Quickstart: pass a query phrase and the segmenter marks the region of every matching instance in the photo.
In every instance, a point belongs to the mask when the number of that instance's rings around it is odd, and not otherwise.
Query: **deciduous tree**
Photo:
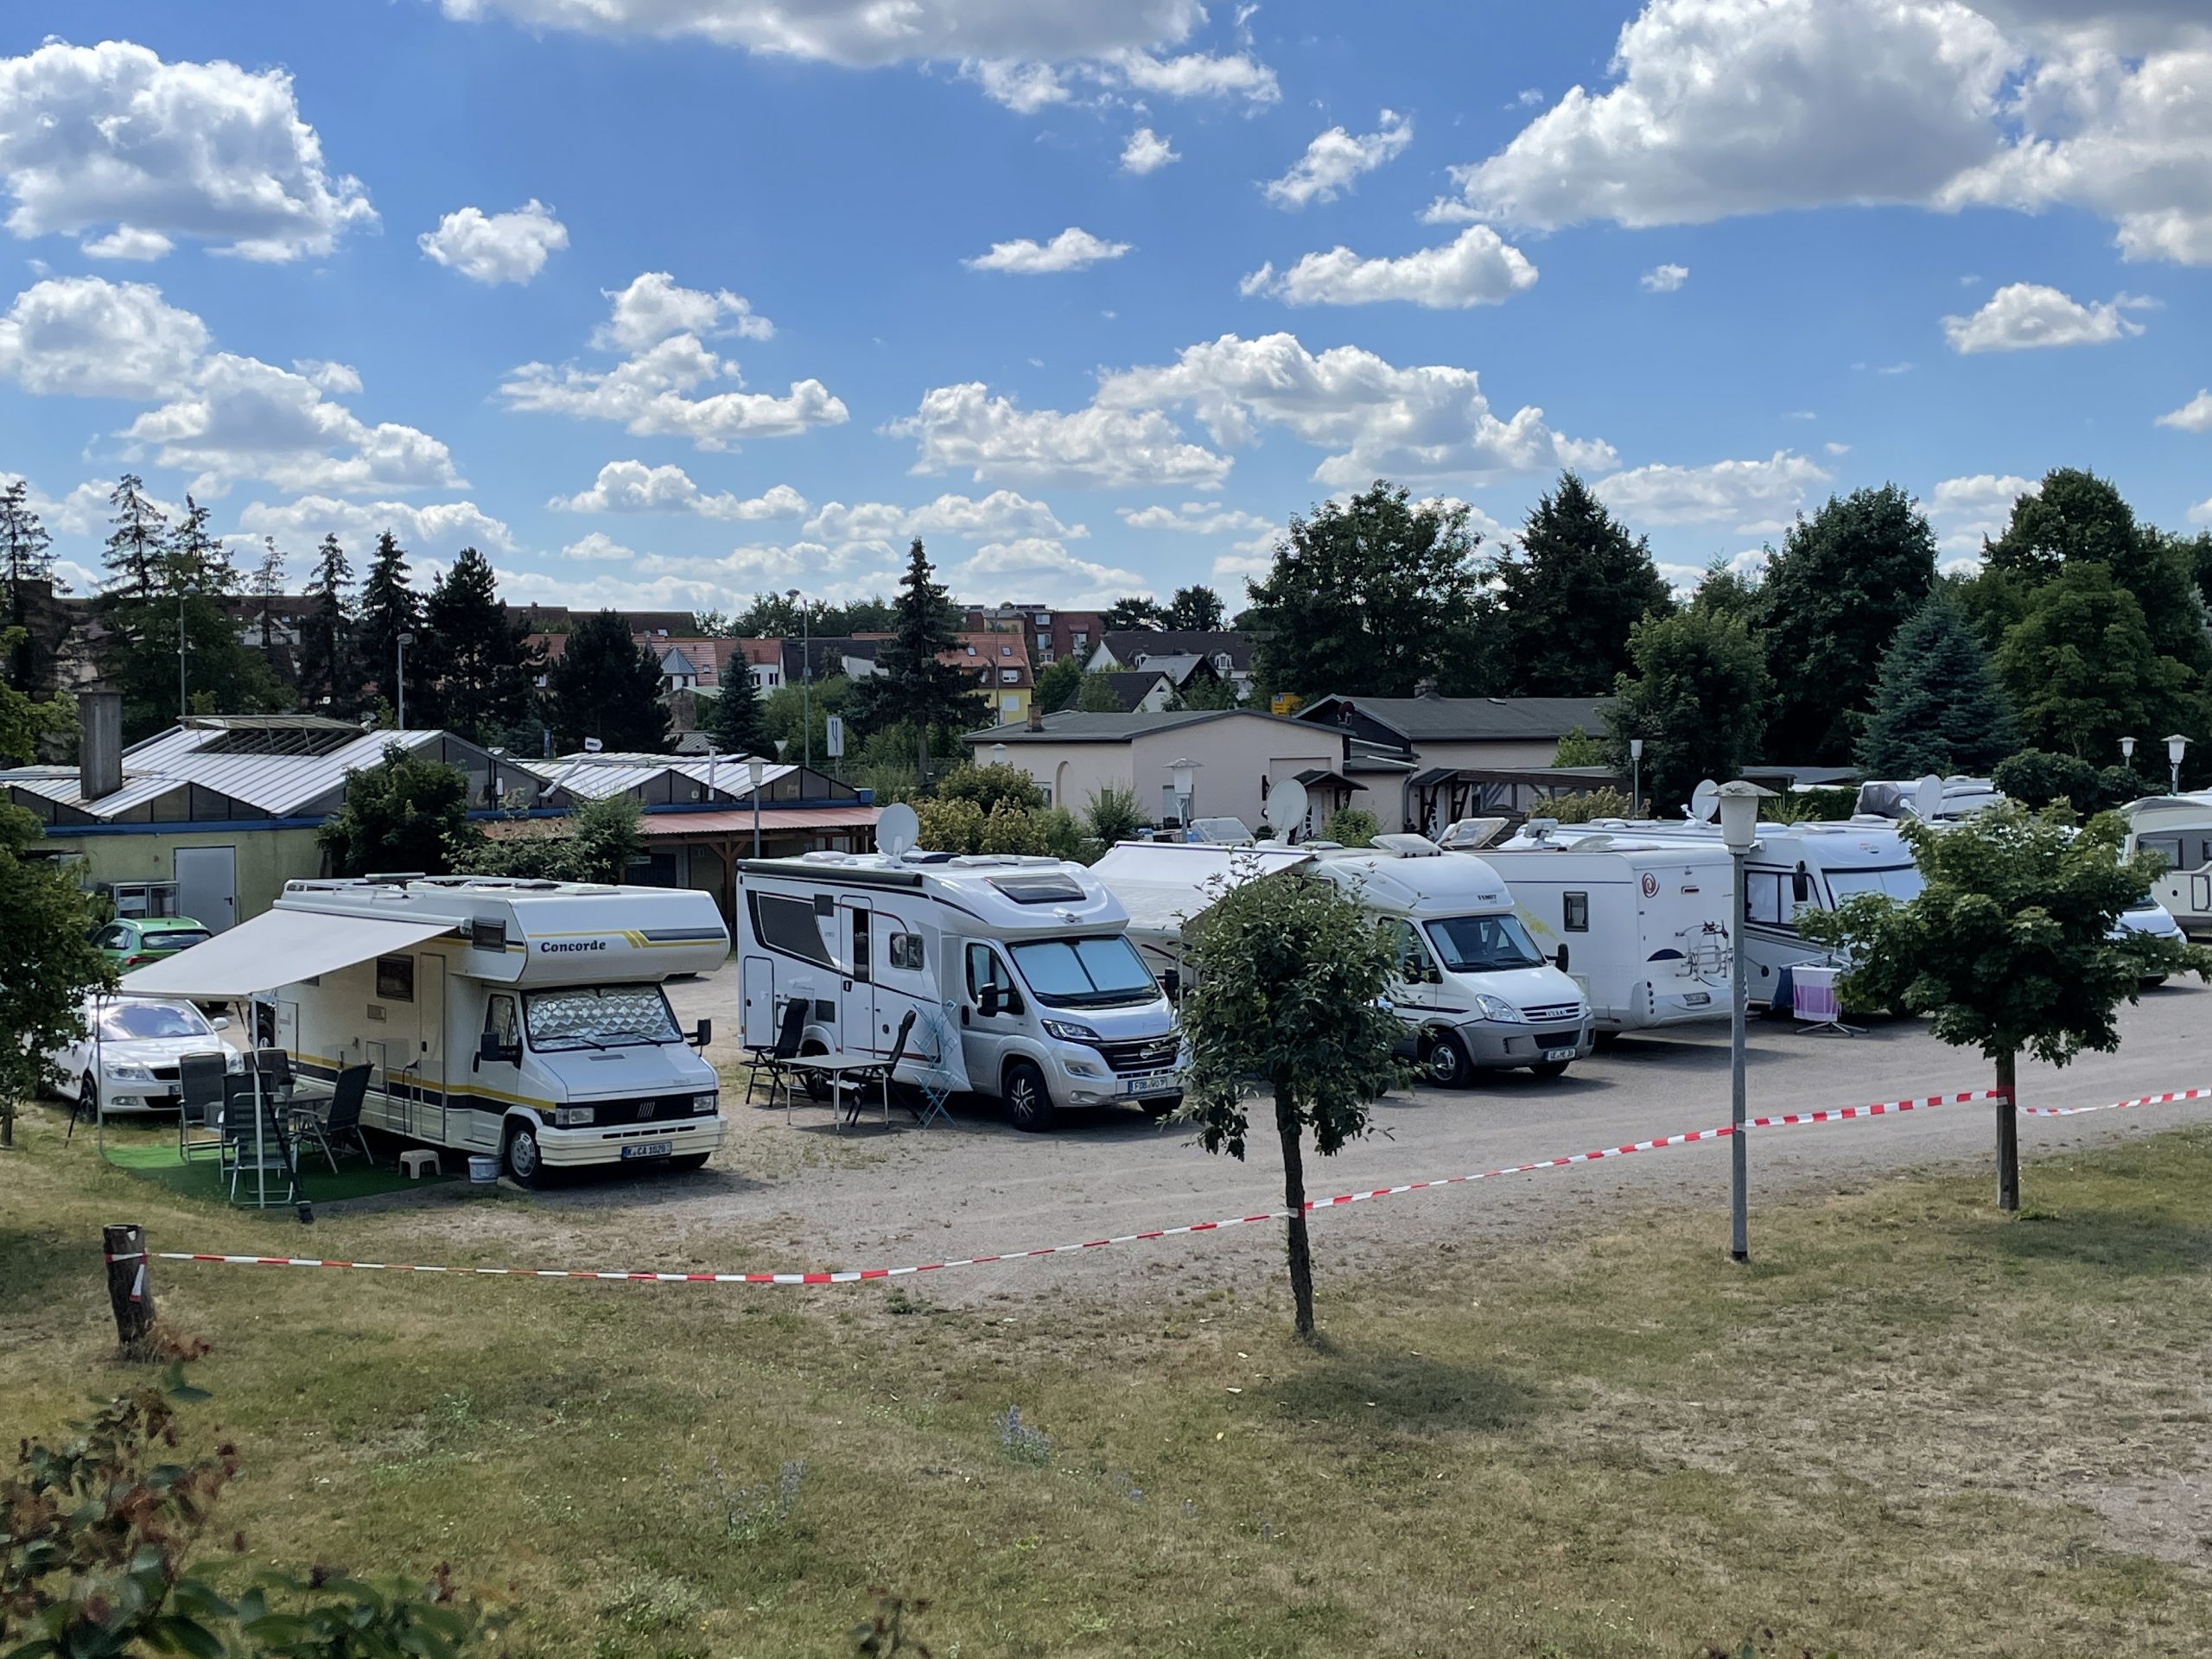
[[[2157,650],[2138,598],[2116,582],[2109,568],[2100,562],[2070,563],[2031,593],[2024,615],[2006,632],[1995,662],[2018,715],[2022,736],[2031,745],[2099,761],[2116,753],[2120,735],[2157,736],[2166,731],[2197,729],[2190,721],[2196,705],[2186,666]]]
[[[1371,1103],[1400,1077],[1395,1050],[1402,1027],[1384,998],[1392,971],[1391,949],[1360,902],[1333,884],[1290,874],[1248,880],[1225,893],[1187,931],[1187,962],[1195,982],[1183,997],[1179,1018],[1186,1045],[1185,1108],[1206,1150],[1244,1159],[1250,1128],[1247,1104],[1255,1093],[1270,1099],[1283,1162],[1287,1260],[1297,1333],[1311,1339],[1315,1329],[1304,1166],[1306,1138],[1325,1157],[1368,1131]]]
[[[1508,683],[1516,694],[1574,697],[1602,693],[1629,664],[1630,630],[1648,613],[1667,614],[1674,605],[1643,537],[1632,537],[1575,473],[1569,470],[1527,515],[1517,552],[1507,552],[1496,564]]]
[[[637,645],[626,621],[610,608],[578,619],[566,639],[563,653],[548,671],[550,716],[556,745],[565,753],[581,748],[586,738],[597,738],[607,749],[626,752],[659,752],[666,747],[669,714],[660,697],[662,678],[653,652]]]
[[[2144,979],[2187,971],[2212,979],[2212,950],[2126,929],[2113,937],[2119,916],[2148,893],[2164,864],[2155,854],[2122,857],[2126,826],[2116,815],[2101,815],[2078,829],[2073,813],[2000,804],[1951,829],[1908,822],[1901,830],[1926,880],[1921,893],[1903,905],[1882,894],[1860,894],[1832,912],[1801,912],[1805,935],[1844,952],[1851,964],[1840,984],[1846,999],[1861,1006],[1902,1008],[1930,1016],[1933,1034],[1950,1045],[1978,1047],[1994,1065],[1996,1086],[2006,1095],[1997,1107],[1999,1205],[2018,1209],[2017,1061],[2021,1052],[2060,1066],[2084,1050],[2110,1052],[2119,1047],[2118,1005],[2133,1001]]]
[[[1050,714],[1071,707],[1082,684],[1089,652],[1077,652],[1058,658],[1036,673],[1032,696],[1035,706]]]
[[[1694,607],[1670,616],[1646,618],[1631,631],[1630,652],[1635,671],[1619,676],[1607,716],[1618,765],[1625,766],[1627,741],[1643,738],[1648,798],[1663,814],[1687,800],[1700,779],[1730,779],[1755,758],[1765,728],[1770,687],[1761,643],[1743,618]]]
[[[1226,610],[1219,594],[1205,585],[1195,584],[1176,588],[1161,617],[1162,626],[1170,631],[1212,632],[1223,630],[1226,623]]]
[[[92,918],[75,875],[62,861],[38,855],[37,844],[43,832],[35,816],[0,800],[0,1026],[10,1036],[0,1046],[0,1145],[10,1142],[16,1102],[30,1098],[42,1083],[53,1083],[47,1057],[79,1033],[82,996],[89,988],[111,982],[111,970],[88,941]],[[0,701],[22,696],[10,689],[0,688]]]
[[[1980,639],[1949,593],[1940,588],[1897,632],[1883,658],[1869,714],[1857,747],[1858,765],[1878,778],[1904,779],[1930,773],[1985,773],[2018,746],[2011,709]]]
[[[1256,673],[1265,690],[1384,696],[1412,695],[1422,680],[1438,677],[1455,636],[1473,613],[1481,578],[1474,560],[1479,537],[1468,529],[1468,509],[1431,502],[1415,509],[1406,489],[1382,480],[1342,504],[1332,500],[1292,521],[1267,575],[1250,583],[1253,625],[1261,636]]]
[[[415,754],[397,742],[387,745],[378,765],[346,773],[344,799],[340,810],[321,827],[317,835],[339,875],[404,871],[433,874],[446,874],[472,856],[477,833],[469,821],[469,779],[466,772],[431,756]]]

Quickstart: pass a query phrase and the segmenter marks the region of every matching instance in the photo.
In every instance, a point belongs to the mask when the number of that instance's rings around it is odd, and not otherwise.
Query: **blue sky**
[[[248,560],[271,533],[300,571],[326,529],[359,554],[387,522],[432,569],[470,541],[493,555],[511,598],[707,608],[791,585],[833,597],[884,591],[918,530],[961,597],[1077,603],[1212,579],[1232,598],[1286,517],[1381,473],[1510,531],[1564,464],[1583,470],[1677,577],[1756,548],[1827,493],[1894,479],[1922,498],[1956,558],[2050,466],[2093,466],[2171,528],[2212,516],[2212,404],[2205,320],[2212,243],[2212,30],[2187,0],[1575,0],[1551,5],[1198,6],[1194,0],[918,0],[900,11],[836,0],[357,0],[207,6],[75,0],[10,8],[0,51],[0,198],[14,269],[0,295],[0,468],[29,477],[72,563],[93,566],[107,484],[128,466],[167,502],[194,490]]]

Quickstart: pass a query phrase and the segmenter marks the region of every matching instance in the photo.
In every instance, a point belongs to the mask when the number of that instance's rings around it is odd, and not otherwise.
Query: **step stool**
[[[434,1174],[442,1173],[437,1152],[430,1149],[410,1149],[400,1154],[400,1162],[410,1179],[420,1179],[426,1170]]]

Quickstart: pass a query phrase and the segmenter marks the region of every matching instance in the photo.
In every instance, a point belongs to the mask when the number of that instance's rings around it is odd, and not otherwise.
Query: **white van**
[[[1274,843],[1242,847],[1200,842],[1122,842],[1109,849],[1090,868],[1090,874],[1113,893],[1128,913],[1128,935],[1160,982],[1173,991],[1190,981],[1185,951],[1185,929],[1231,889],[1252,879],[1309,865],[1314,855],[1311,847],[1289,848]]]
[[[1483,858],[1445,853],[1417,836],[1393,836],[1391,850],[1331,853],[1305,867],[1310,874],[1336,882],[1382,918],[1396,946],[1400,968],[1389,1000],[1407,1027],[1407,1044],[1431,1082],[1445,1086],[1463,1086],[1475,1071],[1526,1067],[1541,1077],[1556,1077],[1592,1049],[1590,1006],[1574,981],[1547,961],[1515,912],[1514,899],[1503,879]]]
[[[1124,908],[1084,866],[1046,857],[821,852],[738,863],[741,1009],[745,1044],[764,1048],[775,1043],[785,1006],[796,998],[808,1007],[803,1052],[882,1056],[891,1051],[906,1014],[915,1016],[896,1075],[908,1084],[1001,1099],[1014,1126],[1031,1132],[1050,1128],[1059,1109],[1134,1103],[1157,1116],[1180,1104],[1179,1044],[1168,1001],[1128,938]]]
[[[1731,1017],[1731,868],[1724,847],[1599,836],[1556,842],[1539,819],[1516,841],[1482,854],[1483,861],[1505,880],[1529,935],[1584,989],[1600,1043],[1625,1032]]]
[[[710,971],[728,958],[729,939],[710,894],[690,890],[466,877],[291,880],[268,916],[331,918],[333,935],[344,933],[343,918],[398,925],[391,949],[275,991],[277,1039],[302,1074],[327,1080],[353,1065],[374,1067],[362,1122],[425,1145],[499,1156],[509,1176],[527,1185],[549,1171],[644,1160],[682,1169],[701,1166],[721,1141],[715,1072],[696,1052],[710,1037],[708,1021],[689,1036],[680,1031],[661,986],[672,975]],[[241,938],[265,918],[232,931]]]

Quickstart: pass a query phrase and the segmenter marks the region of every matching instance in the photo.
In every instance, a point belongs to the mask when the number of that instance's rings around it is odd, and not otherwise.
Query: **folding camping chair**
[[[935,1057],[924,1054],[916,1057],[922,1064],[916,1086],[920,1103],[916,1108],[918,1127],[926,1127],[933,1121],[952,1122],[948,1105],[955,1091],[947,1077],[950,1071],[946,1057],[955,1052],[959,1040],[956,1028],[938,1012],[925,1012],[923,1016],[923,1034],[935,1045]]]
[[[852,1097],[849,1106],[844,1108],[844,1122],[856,1126],[867,1090],[874,1085],[882,1088],[887,1122],[888,1117],[889,1090],[897,1067],[903,1057],[917,1018],[915,1010],[906,1010],[895,1031],[894,1042],[887,1058],[879,1065],[839,1073],[833,1081],[833,1102],[836,1107],[844,1107],[841,1096],[849,1090]]]
[[[299,1194],[296,1163],[280,1111],[264,1097],[257,1100],[252,1077],[234,1080],[222,1115],[223,1166],[229,1174],[229,1198],[235,1205],[242,1177],[253,1176],[257,1203],[266,1204],[269,1175],[282,1173],[285,1190],[282,1203],[296,1203]]]
[[[222,1146],[219,1128],[225,1107],[227,1074],[225,1056],[218,1052],[187,1053],[179,1061],[179,1090],[178,1139],[180,1160],[190,1161],[196,1152],[213,1149],[220,1155]]]
[[[791,1079],[788,1063],[800,1056],[809,1011],[808,999],[794,996],[785,1002],[775,1042],[766,1048],[753,1047],[747,1051],[751,1057],[747,1103],[753,1104],[760,1077],[765,1071],[770,1081],[772,1106],[776,1086],[780,1083],[785,1092],[788,1122],[791,1105]]]
[[[334,1174],[337,1171],[333,1144],[350,1141],[371,1166],[374,1163],[360,1127],[360,1115],[372,1068],[365,1064],[341,1070],[326,1112],[319,1113],[309,1104],[295,1105],[288,1113],[296,1145],[311,1141],[324,1152]]]

